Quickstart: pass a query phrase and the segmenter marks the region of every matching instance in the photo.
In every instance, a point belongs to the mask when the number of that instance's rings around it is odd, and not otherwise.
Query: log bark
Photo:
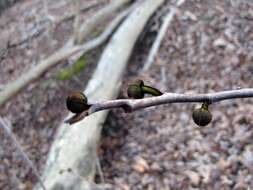
[[[96,155],[96,151],[103,123],[105,121],[108,111],[101,111],[103,112],[96,113],[85,119],[71,126],[64,124],[60,126],[54,143],[51,148],[43,175],[44,183],[47,188],[53,190],[82,190],[89,189],[86,183],[92,183],[95,175]],[[96,70],[85,91],[84,91],[90,101],[106,100],[116,98],[121,84],[122,75],[126,67],[127,63],[138,37],[142,31],[147,21],[154,12],[165,0],[146,0],[138,6],[122,24],[113,36],[103,53],[101,57]],[[37,185],[36,190],[41,189]],[[71,173],[62,171],[68,171],[71,170]]]

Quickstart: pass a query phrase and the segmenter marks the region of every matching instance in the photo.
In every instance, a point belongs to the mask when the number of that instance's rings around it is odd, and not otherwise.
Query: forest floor
[[[212,104],[210,108],[213,115],[213,121],[207,127],[201,128],[195,125],[191,118],[192,110],[200,104],[171,104],[148,108],[131,113],[125,113],[119,109],[110,111],[108,118],[104,126],[99,156],[106,183],[112,184],[112,189],[127,190],[179,189],[183,190],[196,189],[221,190],[234,189],[238,190],[253,189],[253,99],[241,99]],[[128,83],[137,78],[143,79],[146,84],[157,87],[162,91],[185,93],[203,93],[253,87],[253,4],[249,1],[189,0],[181,7],[167,32],[155,61],[149,70],[145,73],[141,72],[157,27],[153,25],[154,31],[148,31],[143,39],[137,44],[124,76],[123,85],[119,97],[126,97],[125,90]],[[32,84],[0,109],[1,116],[5,116],[11,122],[13,131],[29,156],[39,169],[42,170],[57,127],[67,113],[65,106],[65,97],[72,89],[83,89],[96,65],[97,59],[103,48],[90,53],[86,58],[88,64],[80,74],[67,80],[57,80],[60,70],[67,67],[70,63],[63,63],[53,69],[37,82]],[[49,54],[66,41],[71,33],[73,19],[58,25],[52,38],[57,40],[53,45],[48,45],[51,39],[46,35],[42,35],[33,39],[26,44],[8,49],[4,58],[0,63],[0,84],[4,84],[16,78],[39,59]],[[31,171],[25,164],[9,139],[0,130],[0,189],[7,190],[13,190],[31,189],[36,180]],[[43,15],[39,1],[21,1],[0,16],[0,29],[5,31],[19,25],[22,19],[33,17],[35,13]],[[60,15],[61,6],[50,11]],[[84,19],[92,14],[93,9],[84,15]],[[152,24],[160,22],[155,15]],[[35,11],[26,16],[28,8]],[[30,26],[29,18],[24,26]],[[52,1],[52,7],[57,4]],[[71,6],[61,5],[67,7],[71,10]]]

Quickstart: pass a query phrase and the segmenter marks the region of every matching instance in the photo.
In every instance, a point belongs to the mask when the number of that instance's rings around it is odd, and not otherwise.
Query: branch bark
[[[122,99],[99,102],[91,104],[92,105],[88,110],[74,116],[65,121],[67,123],[72,124],[77,122],[81,120],[85,117],[99,111],[116,108],[122,108],[126,111],[129,112],[148,107],[171,103],[175,103],[198,102],[207,102],[212,103],[231,99],[246,98],[253,98],[253,88],[245,88],[247,89],[234,90],[217,92],[213,93],[203,94],[188,94],[168,93],[164,93],[163,95],[155,97],[140,99]]]
[[[102,127],[101,126],[105,120],[108,112],[104,111],[96,114],[82,121],[71,127],[65,124],[61,125],[57,134],[55,141],[52,146],[48,158],[45,170],[43,173],[44,183],[46,187],[50,189],[75,190],[84,190],[88,189],[84,183],[85,181],[92,182],[95,174],[96,156],[96,151]],[[113,36],[102,55],[96,70],[85,91],[85,93],[91,101],[95,101],[116,98],[120,87],[122,76],[134,46],[147,21],[154,12],[165,0],[146,0],[137,7],[122,24]],[[64,170],[68,170],[69,167],[76,175],[61,174],[59,171]]]

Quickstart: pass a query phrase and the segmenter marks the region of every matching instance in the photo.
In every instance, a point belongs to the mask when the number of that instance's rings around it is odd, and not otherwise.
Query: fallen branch
[[[22,45],[29,42],[31,40],[40,36],[47,30],[46,28],[46,24],[49,19],[54,28],[63,22],[73,19],[78,15],[74,11],[70,13],[62,16],[61,18],[56,19],[55,20],[53,16],[50,16],[50,19],[45,18],[39,22],[36,22],[36,28],[38,25],[38,29],[34,29],[23,38],[21,39],[17,42],[8,42],[11,44],[8,44],[6,49],[3,49],[6,51],[11,48],[14,48]],[[91,2],[80,8],[79,13],[83,13],[91,9],[96,7],[102,3],[100,2]],[[9,35],[4,38],[11,39],[11,37],[10,36],[14,34],[10,33]],[[0,56],[1,58],[1,54]],[[44,26],[41,26],[42,25]]]
[[[91,9],[96,7],[102,3],[99,1],[95,1],[97,2],[90,2],[84,6],[80,8],[79,13],[83,13]],[[70,13],[66,15],[65,15],[56,21],[55,25],[56,23],[56,25],[68,20],[74,19],[77,15],[76,16],[76,12],[72,12]]]
[[[157,54],[159,48],[168,28],[173,19],[176,14],[177,10],[175,7],[172,7],[171,10],[165,17],[162,25],[154,42],[148,55],[148,57],[146,61],[142,70],[142,72],[144,72],[148,70],[154,61],[155,57]],[[176,4],[176,7],[178,7],[182,5],[185,1],[186,0],[178,0]]]
[[[12,97],[20,91],[29,84],[34,81],[41,77],[43,74],[51,68],[57,65],[59,62],[68,58],[79,52],[84,53],[86,53],[91,50],[99,46],[105,42],[109,37],[113,31],[117,28],[118,24],[128,15],[131,10],[131,7],[116,17],[109,25],[103,33],[99,36],[83,45],[66,45],[46,59],[42,61],[37,65],[29,70],[14,81],[9,83],[5,85],[5,87],[0,93],[0,106],[1,106]]]
[[[198,102],[207,102],[212,103],[221,101],[225,100],[243,98],[253,98],[253,88],[245,88],[247,89],[234,90],[218,92],[205,94],[188,94],[168,93],[164,93],[163,95],[155,97],[140,99],[124,99],[112,100],[101,102],[90,104],[92,105],[88,110],[81,113],[77,114],[65,121],[67,123],[72,124],[77,122],[81,120],[85,117],[99,111],[116,108],[122,108],[126,111],[129,112],[148,107],[171,103],[175,103]]]

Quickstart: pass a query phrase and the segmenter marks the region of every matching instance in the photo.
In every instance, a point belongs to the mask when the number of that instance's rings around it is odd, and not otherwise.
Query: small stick
[[[165,93],[162,95],[148,98],[138,99],[126,99],[110,100],[102,102],[93,103],[88,110],[75,115],[64,122],[71,124],[78,122],[87,116],[99,111],[116,108],[122,108],[126,111],[129,112],[148,107],[165,104],[174,103],[198,102],[208,102],[212,103],[221,101],[225,100],[243,98],[253,98],[253,88],[246,88],[244,89],[234,90],[217,92],[204,94],[187,94],[169,93]]]
[[[159,48],[164,37],[166,33],[167,29],[172,21],[176,13],[177,9],[173,7],[171,10],[165,17],[162,25],[154,42],[152,46],[147,59],[142,70],[142,72],[144,72],[148,70],[154,61],[155,57],[157,54]],[[178,7],[184,3],[186,1],[184,0],[178,0],[176,6],[177,7]]]
[[[29,158],[25,152],[24,151],[20,144],[13,133],[11,132],[11,128],[8,121],[7,121],[1,117],[0,118],[0,127],[2,127],[4,131],[12,141],[22,156],[27,165],[31,168],[38,180],[43,190],[47,190],[41,178],[40,177],[39,173],[37,169],[33,163]]]
[[[100,162],[98,155],[96,155],[96,164],[99,176],[100,176],[101,181],[102,185],[105,185],[105,181],[104,176]]]

